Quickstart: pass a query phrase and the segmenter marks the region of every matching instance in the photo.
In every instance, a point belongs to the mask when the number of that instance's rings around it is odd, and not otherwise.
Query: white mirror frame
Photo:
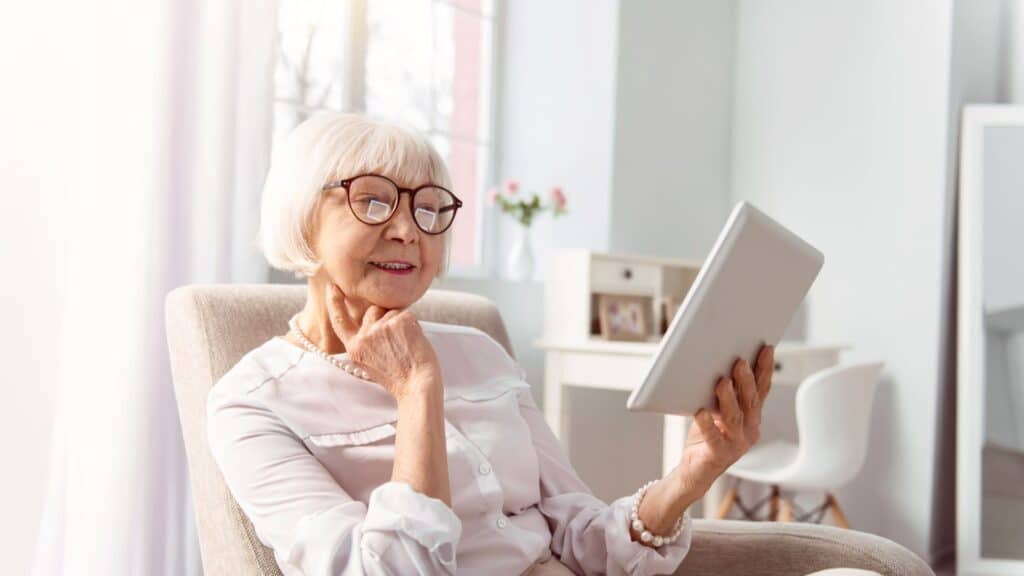
[[[971,105],[964,108],[962,117],[959,174],[958,303],[957,448],[957,574],[970,576],[1024,574],[1024,560],[986,558],[981,556],[981,491],[982,449],[984,437],[985,380],[984,319],[982,304],[982,254],[984,203],[984,136],[986,128],[996,126],[1018,126],[1024,131],[1024,107],[1000,105]]]

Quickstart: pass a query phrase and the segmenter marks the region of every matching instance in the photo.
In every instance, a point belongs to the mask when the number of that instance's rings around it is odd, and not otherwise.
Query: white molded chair
[[[793,504],[782,494],[782,490],[801,491],[825,491],[823,504],[803,516],[816,515],[819,523],[826,510],[831,510],[837,525],[848,529],[848,523],[832,492],[852,480],[862,467],[866,454],[872,403],[883,365],[877,362],[834,366],[811,375],[799,387],[796,394],[795,409],[799,438],[798,443],[775,441],[757,444],[725,472],[738,480],[728,491],[719,506],[718,518],[725,518],[736,503],[749,519],[761,506],[748,509],[739,501],[737,489],[741,480],[771,485],[769,520],[793,521]]]

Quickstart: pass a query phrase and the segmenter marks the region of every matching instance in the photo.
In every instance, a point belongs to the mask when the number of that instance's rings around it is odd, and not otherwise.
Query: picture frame
[[[609,294],[599,294],[598,299],[598,315],[601,337],[606,340],[619,341],[647,341],[653,333],[653,318],[652,297],[648,296]]]

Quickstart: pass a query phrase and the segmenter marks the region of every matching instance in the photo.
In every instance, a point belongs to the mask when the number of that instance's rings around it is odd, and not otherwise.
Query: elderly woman
[[[273,338],[248,353],[211,390],[208,400],[208,440],[229,488],[286,575],[391,574],[664,574],[674,572],[689,551],[692,521],[687,510],[722,472],[758,440],[761,408],[771,386],[772,347],[763,347],[753,367],[738,358],[731,375],[717,381],[717,409],[697,413],[678,466],[668,475],[608,504],[595,497],[575,472],[533,400],[521,367],[488,334],[473,328],[420,321],[408,309],[446,268],[450,228],[462,203],[450,190],[450,176],[440,156],[423,136],[394,125],[346,114],[319,114],[298,126],[275,152],[263,193],[261,244],[271,265],[307,278],[308,296],[304,308],[290,320],[290,332]]]

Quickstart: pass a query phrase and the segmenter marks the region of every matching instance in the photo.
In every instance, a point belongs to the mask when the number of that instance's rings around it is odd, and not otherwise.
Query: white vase
[[[528,281],[532,279],[533,273],[534,261],[530,239],[530,228],[522,225],[516,225],[516,233],[511,250],[509,254],[507,265],[507,274],[510,279],[516,281]]]

